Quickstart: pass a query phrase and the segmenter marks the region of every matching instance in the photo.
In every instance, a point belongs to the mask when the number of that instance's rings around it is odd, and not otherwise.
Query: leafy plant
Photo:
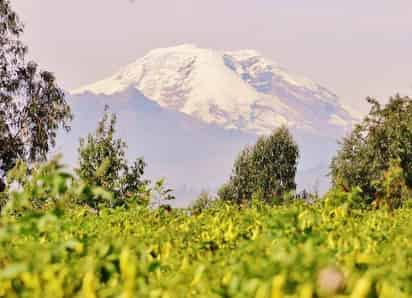
[[[218,198],[223,201],[228,202],[232,202],[236,201],[236,194],[232,179],[230,181],[224,184],[219,188],[218,193]]]
[[[189,208],[192,214],[199,214],[211,207],[215,201],[215,199],[208,192],[204,191],[202,191],[198,197],[192,202]]]
[[[196,216],[180,209],[166,214],[158,209],[143,208],[135,204],[129,208],[103,209],[98,216],[92,216],[85,208],[71,208],[58,216],[48,212],[30,216],[25,213],[17,217],[0,217],[0,295],[4,297],[118,297],[285,297],[298,298],[315,297],[370,298],[412,297],[410,278],[412,272],[410,239],[411,209],[401,208],[393,211],[346,208],[347,197],[328,205],[324,201],[308,205],[297,203],[279,206],[271,206],[262,202],[243,208],[220,201]]]
[[[260,137],[255,145],[251,147],[247,146],[239,155],[234,164],[233,171],[230,181],[221,191],[222,198],[227,198],[234,201],[239,204],[246,201],[250,201],[253,195],[258,196],[264,201],[270,203],[280,202],[284,193],[295,190],[296,187],[295,178],[299,153],[298,147],[290,133],[286,127],[281,127],[268,137],[264,136]]]
[[[90,134],[86,139],[80,139],[79,156],[79,167],[76,171],[80,178],[89,185],[101,187],[105,190],[114,194],[116,200],[111,202],[112,206],[122,204],[133,199],[139,200],[139,195],[144,188],[148,185],[149,181],[142,179],[146,164],[142,158],[136,159],[132,166],[129,166],[125,156],[125,152],[126,146],[125,142],[115,136],[116,115],[110,115],[108,112],[108,107],[106,107],[103,119],[98,123],[98,127],[94,134]]]
[[[74,176],[66,171],[60,162],[60,157],[58,156],[45,163],[36,164],[30,168],[24,161],[18,161],[16,165],[9,173],[7,179],[10,186],[3,194],[2,210],[3,214],[20,214],[28,212],[36,213],[43,213],[49,210],[63,210],[87,205],[97,210],[103,206],[110,206],[114,204],[115,198],[113,194],[99,187],[88,184]]]
[[[166,201],[174,200],[175,198],[172,194],[173,190],[165,187],[165,179],[162,178],[155,182],[155,183],[152,189],[150,189],[150,195],[152,199],[153,206],[158,207],[159,207]]]
[[[370,203],[376,199],[378,195],[380,186],[374,182],[381,179],[386,171],[390,168],[391,160],[399,160],[399,165],[404,172],[406,186],[412,187],[412,117],[410,116],[412,112],[412,100],[408,97],[402,97],[398,95],[391,98],[388,104],[382,107],[375,99],[369,98],[367,100],[371,105],[371,109],[369,113],[360,124],[356,126],[353,132],[342,141],[341,148],[331,163],[331,172],[333,184],[348,190],[355,187],[360,187],[365,195],[365,202]]]
[[[59,206],[65,204],[65,201],[69,199],[70,188],[73,186],[73,176],[65,171],[59,162],[59,156],[46,163],[38,164],[31,168],[28,167],[26,163],[22,161],[18,161],[15,167],[9,173],[7,180],[14,189],[8,190],[7,194],[9,199],[3,211],[8,212],[22,212],[25,210],[40,210]]]
[[[323,202],[327,208],[332,208],[344,206],[345,208],[352,209],[361,209],[366,207],[365,203],[362,188],[356,187],[348,191],[336,187],[331,189],[325,196]]]
[[[411,190],[407,184],[405,174],[399,160],[391,160],[388,170],[383,173],[381,179],[373,182],[373,183],[377,190],[377,196],[373,204],[378,207],[378,206],[385,205],[392,210],[401,206],[403,202],[411,197]]]

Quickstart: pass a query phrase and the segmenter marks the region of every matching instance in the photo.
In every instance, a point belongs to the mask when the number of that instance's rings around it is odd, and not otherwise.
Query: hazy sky
[[[412,95],[412,0],[406,0],[206,0],[10,0],[26,25],[24,39],[29,46],[30,56],[40,63],[42,67],[55,72],[62,86],[70,89],[101,79],[145,54],[150,49],[186,43],[194,43],[201,47],[232,50],[248,48],[255,49],[293,72],[305,75],[337,93],[344,102],[355,108],[364,108],[363,99],[369,94],[383,99],[397,92]]]

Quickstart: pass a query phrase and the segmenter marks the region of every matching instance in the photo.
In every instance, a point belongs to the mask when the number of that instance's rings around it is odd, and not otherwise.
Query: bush
[[[31,169],[24,161],[18,161],[15,167],[9,173],[7,177],[11,189],[7,189],[2,195],[2,207],[6,207],[2,211],[13,214],[18,214],[27,211],[33,212],[49,210],[54,208],[63,209],[73,204],[88,205],[93,208],[97,208],[101,205],[110,205],[114,201],[114,196],[100,187],[92,186],[76,178],[66,171],[59,161],[59,157],[56,157],[48,162],[34,165]]]
[[[106,106],[103,118],[99,123],[95,133],[90,135],[85,139],[80,139],[79,158],[79,167],[76,171],[80,178],[90,185],[101,187],[107,191],[113,193],[116,199],[113,203],[115,205],[121,204],[132,199],[141,199],[140,195],[147,187],[149,181],[142,179],[146,164],[142,158],[136,159],[132,166],[129,166],[125,156],[126,143],[119,139],[115,138],[116,115],[109,115]]]
[[[234,187],[232,179],[230,181],[222,185],[219,189],[217,194],[219,199],[223,201],[230,202],[234,202],[236,197],[236,196]]]
[[[404,201],[410,199],[411,191],[407,184],[404,171],[401,166],[399,160],[391,160],[390,165],[388,170],[384,172],[380,180],[375,181],[374,185],[377,189],[377,196],[374,202],[374,206],[378,207],[382,205],[386,205],[389,209],[393,209],[401,207]]]
[[[344,191],[338,188],[332,188],[325,196],[322,202],[324,206],[328,209],[332,209],[338,207],[344,207],[348,209],[364,209],[366,206],[363,197],[363,192],[359,187],[355,187],[349,191]]]
[[[31,168],[21,160],[17,161],[16,166],[8,173],[7,180],[13,189],[8,189],[6,194],[8,198],[5,210],[8,212],[19,212],[25,210],[42,210],[62,204],[69,199],[70,188],[73,186],[73,177],[69,173],[65,172],[59,161],[57,157],[46,163],[36,164]]]
[[[190,208],[189,208],[192,214],[199,214],[203,212],[205,210],[211,207],[212,205],[215,201],[213,197],[207,192],[206,191],[202,191],[198,197],[196,199],[190,206]]]
[[[222,188],[219,193],[221,199],[233,201],[239,204],[246,201],[250,201],[254,195],[264,201],[270,203],[281,201],[283,194],[296,189],[295,177],[297,168],[297,162],[299,155],[298,147],[290,133],[286,127],[281,127],[268,137],[263,136],[258,139],[257,143],[253,146],[247,146],[239,155],[234,164],[233,173],[229,183]]]
[[[165,187],[165,179],[163,178],[158,180],[157,180],[152,188],[147,188],[147,192],[149,200],[152,200],[152,207],[157,207],[168,206],[168,204],[164,204],[168,201],[174,200],[175,198],[172,194],[173,190]]]
[[[383,107],[375,100],[370,98],[367,99],[372,106],[369,113],[360,124],[356,126],[353,132],[343,140],[341,147],[331,164],[331,172],[333,185],[348,190],[358,186],[363,190],[365,203],[370,203],[378,197],[382,185],[375,182],[382,179],[384,173],[388,171],[392,160],[399,160],[399,167],[404,171],[405,182],[407,187],[412,187],[412,100],[408,97],[401,97],[398,95],[390,99],[389,103]]]

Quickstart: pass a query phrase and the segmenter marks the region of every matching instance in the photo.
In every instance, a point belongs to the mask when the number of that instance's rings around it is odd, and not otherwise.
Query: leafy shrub
[[[198,197],[193,201],[189,208],[192,214],[199,214],[203,212],[205,210],[211,207],[215,200],[208,192],[204,191],[202,191]]]
[[[383,107],[375,100],[371,98],[366,99],[372,106],[369,113],[360,124],[356,126],[353,132],[343,140],[341,147],[331,164],[332,181],[335,186],[339,186],[349,190],[355,187],[360,187],[364,194],[366,203],[370,203],[378,197],[381,186],[375,182],[381,180],[385,172],[389,169],[391,160],[399,160],[399,165],[404,172],[406,186],[412,187],[412,100],[408,97],[402,97],[397,95],[390,99],[389,103]]]
[[[404,200],[410,199],[411,191],[407,184],[404,171],[400,164],[400,160],[391,160],[388,170],[383,173],[382,178],[374,182],[374,186],[376,187],[377,191],[377,196],[373,204],[378,207],[378,206],[385,205],[391,209],[402,207],[401,206]]]
[[[73,176],[64,171],[57,157],[48,162],[40,164],[36,164],[31,168],[24,162],[19,160],[16,165],[9,173],[7,179],[9,183],[15,189],[9,190],[7,194],[9,198],[5,210],[7,212],[20,212],[24,210],[36,210],[47,209],[48,207],[62,204],[69,199],[69,189],[73,184]]]
[[[142,158],[136,159],[132,166],[129,166],[125,156],[126,145],[124,141],[115,138],[116,115],[109,115],[107,106],[103,118],[99,123],[95,133],[90,135],[85,139],[80,139],[79,158],[79,167],[76,171],[80,178],[89,185],[101,187],[107,191],[113,193],[116,199],[113,203],[115,205],[122,204],[126,201],[143,199],[141,195],[147,187],[149,181],[142,179],[146,164]]]
[[[90,185],[78,179],[66,171],[59,161],[59,156],[45,163],[36,164],[32,167],[28,167],[26,163],[22,161],[18,161],[15,167],[9,173],[7,179],[11,188],[4,192],[4,211],[8,213],[20,213],[26,211],[44,211],[55,208],[63,209],[73,204],[88,205],[94,208],[101,206],[113,204],[114,196],[100,187]]]
[[[220,200],[227,202],[235,202],[236,198],[236,196],[235,189],[233,184],[233,180],[231,179],[230,181],[222,185],[219,189],[217,195]]]
[[[221,189],[220,194],[222,199],[228,199],[237,203],[251,200],[254,194],[262,199],[263,201],[273,203],[281,200],[284,193],[295,190],[296,186],[295,179],[299,154],[298,147],[290,133],[286,127],[282,127],[274,131],[273,135],[260,137],[254,146],[247,146],[239,155],[234,164],[233,173],[228,184]]]
[[[172,194],[173,190],[165,187],[165,179],[159,179],[159,180],[155,182],[154,186],[152,188],[148,189],[148,193],[150,198],[152,201],[153,207],[159,207],[167,201],[174,200],[175,198]]]
[[[349,191],[346,191],[337,187],[333,188],[326,194],[322,203],[328,208],[333,208],[343,206],[349,209],[362,209],[366,207],[363,195],[362,189],[358,187],[353,188]]]

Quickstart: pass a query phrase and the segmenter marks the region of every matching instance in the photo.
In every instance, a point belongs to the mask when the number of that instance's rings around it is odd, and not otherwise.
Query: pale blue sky
[[[406,0],[260,0],[247,1],[243,0],[136,0],[132,2],[128,0],[10,0],[27,26],[24,38],[30,48],[30,55],[44,67],[54,71],[64,87],[70,89],[103,78],[119,68],[143,55],[152,48],[165,47],[183,43],[194,43],[202,47],[221,49],[234,49],[252,48],[275,60],[291,71],[305,75],[337,93],[345,103],[349,103],[354,108],[364,108],[363,98],[369,95],[385,98],[397,91],[412,95],[412,0]]]

